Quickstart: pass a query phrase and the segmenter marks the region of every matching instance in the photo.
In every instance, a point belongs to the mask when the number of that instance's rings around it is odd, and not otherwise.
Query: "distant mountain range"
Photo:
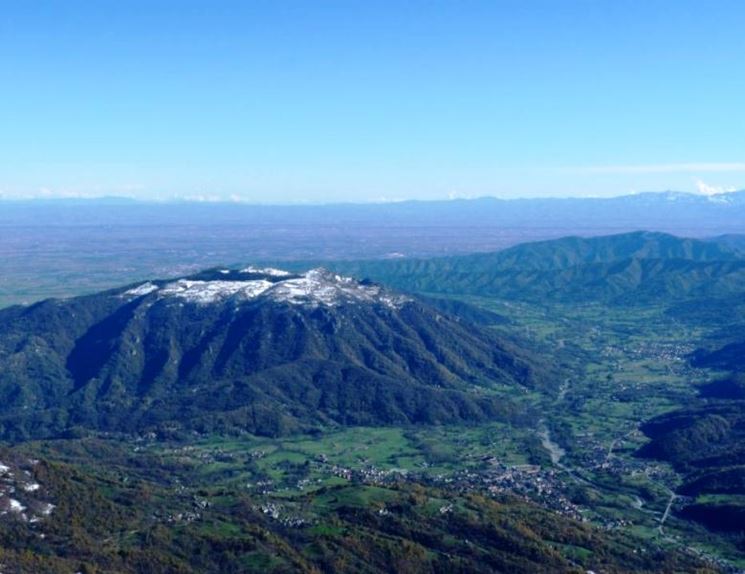
[[[518,408],[497,391],[517,391],[546,382],[544,369],[523,350],[492,333],[411,297],[403,296],[369,282],[360,282],[319,269],[300,274],[251,267],[241,270],[214,270],[175,280],[153,281],[66,301],[50,300],[28,307],[13,307],[0,311],[0,435],[6,438],[55,436],[74,427],[109,431],[142,432],[150,430],[239,430],[268,435],[310,430],[320,425],[360,424],[465,423],[519,417]]]
[[[192,202],[186,201],[152,202],[120,198],[37,200],[1,200],[0,224],[112,224],[137,222],[139,226],[157,223],[194,225],[243,223],[309,225],[378,225],[386,227],[472,226],[543,227],[567,229],[576,228],[678,231],[696,229],[710,233],[733,233],[745,231],[745,191],[708,195],[667,191],[642,193],[608,198],[598,197],[502,199],[491,197],[468,199],[389,202],[381,203],[344,203],[311,205],[274,205],[228,202]]]

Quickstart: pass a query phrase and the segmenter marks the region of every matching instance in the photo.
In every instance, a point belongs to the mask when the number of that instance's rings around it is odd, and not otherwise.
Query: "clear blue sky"
[[[258,202],[348,201],[459,196],[615,195],[635,191],[745,187],[745,2],[739,1],[456,1],[241,1],[7,1],[0,8],[0,192],[4,195],[131,195],[141,197],[239,197]]]

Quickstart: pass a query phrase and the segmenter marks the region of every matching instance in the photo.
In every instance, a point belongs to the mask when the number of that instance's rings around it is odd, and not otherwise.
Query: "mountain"
[[[745,326],[738,329],[734,329],[727,334],[732,341],[718,348],[710,349],[699,349],[692,355],[692,362],[694,366],[702,368],[712,368],[722,370],[738,372],[745,372]]]
[[[368,277],[404,291],[434,293],[465,294],[541,302],[548,300],[571,302],[594,301],[614,302],[723,296],[745,291],[745,260],[739,252],[717,242],[677,237],[662,233],[634,232],[625,234],[588,238],[574,237],[524,244],[493,253],[418,260],[347,262],[331,263],[333,269]]]
[[[638,452],[639,456],[661,459],[672,463],[683,476],[683,483],[676,489],[678,493],[692,498],[681,511],[681,515],[700,522],[713,530],[741,532],[745,510],[743,499],[745,495],[745,404],[742,381],[723,380],[705,387],[701,398],[694,400],[690,406],[660,416],[644,424],[642,429],[651,441]]]
[[[518,408],[502,395],[547,382],[548,370],[536,365],[527,352],[483,329],[415,299],[321,269],[300,273],[250,267],[239,271],[220,268],[175,280],[152,281],[69,300],[50,300],[28,307],[13,307],[0,311],[0,433],[4,438],[50,437],[73,427],[130,432],[167,429],[220,430],[231,429],[274,435],[337,424],[389,424],[474,422],[517,416]]]
[[[725,234],[712,238],[712,240],[728,249],[736,251],[742,254],[745,254],[745,234]]]

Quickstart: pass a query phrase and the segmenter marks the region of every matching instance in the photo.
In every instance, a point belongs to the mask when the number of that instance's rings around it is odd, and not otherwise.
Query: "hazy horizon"
[[[265,201],[237,196],[203,195],[142,196],[122,194],[118,195],[54,194],[44,193],[36,195],[20,195],[16,196],[0,194],[0,202],[27,203],[62,202],[68,203],[81,202],[113,202],[140,203],[162,205],[183,203],[204,204],[232,204],[244,206],[279,207],[303,206],[316,207],[340,205],[361,206],[388,205],[402,203],[433,203],[489,200],[513,202],[517,201],[540,200],[608,200],[645,195],[682,194],[697,197],[717,197],[745,192],[745,189],[728,188],[728,189],[711,188],[686,191],[672,189],[635,191],[611,195],[560,195],[506,196],[487,195],[475,196],[454,196],[438,198],[397,198],[318,200],[307,200]]]

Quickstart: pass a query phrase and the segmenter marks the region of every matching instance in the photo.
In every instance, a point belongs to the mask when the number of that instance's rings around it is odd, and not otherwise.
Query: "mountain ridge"
[[[573,236],[560,239],[526,243],[496,252],[439,258],[389,261],[337,262],[329,264],[332,269],[372,279],[404,291],[478,295],[539,301],[547,298],[555,300],[600,300],[622,302],[627,293],[649,300],[665,295],[672,299],[705,296],[709,297],[725,295],[737,290],[745,278],[745,259],[739,251],[722,242],[678,237],[665,233],[640,231],[630,233],[588,238]]]

